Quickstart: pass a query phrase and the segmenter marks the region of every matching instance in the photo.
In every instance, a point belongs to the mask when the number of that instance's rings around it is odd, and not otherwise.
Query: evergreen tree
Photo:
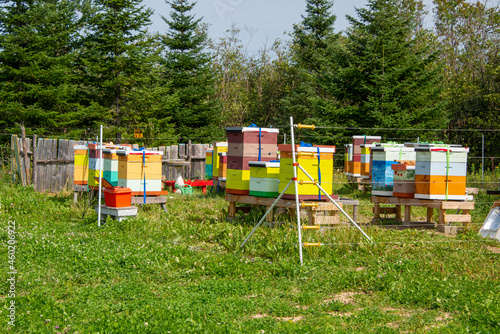
[[[1,1],[0,22],[0,124],[9,128],[23,122],[27,128],[37,128],[37,134],[43,134],[45,128],[52,133],[58,131],[65,132],[74,127],[75,115],[82,109],[77,100],[78,74],[74,69],[75,59],[74,47],[78,39],[79,22],[75,2],[50,0],[44,1]]]
[[[164,77],[167,82],[171,82],[174,91],[179,96],[179,104],[173,116],[173,120],[177,127],[177,131],[181,136],[192,137],[209,137],[216,135],[214,131],[218,126],[218,106],[215,99],[214,76],[211,71],[211,57],[204,49],[207,43],[207,36],[201,24],[201,18],[196,20],[194,15],[189,14],[195,5],[186,0],[174,0],[165,2],[171,6],[170,19],[162,17],[169,27],[168,33],[163,36],[163,43],[166,48],[163,64],[165,69]],[[206,141],[206,138],[199,138],[199,141]]]
[[[442,68],[438,59],[439,51],[429,32],[422,28],[421,23],[422,9],[421,2],[417,0],[370,0],[366,8],[355,9],[360,19],[348,17],[351,24],[347,37],[346,50],[338,48],[329,55],[333,70],[326,71],[322,79],[325,89],[337,99],[328,105],[325,111],[334,125],[341,127],[386,128],[446,128],[447,118],[445,103],[442,97],[443,85]],[[398,138],[408,137],[408,132],[394,130],[387,132],[377,132],[387,137]],[[338,135],[348,136],[354,133],[345,132]],[[433,133],[426,133],[428,137],[432,137]]]
[[[292,93],[282,101],[285,113],[293,115],[298,122],[303,121],[308,118],[317,116],[318,111],[324,100],[327,96],[321,87],[317,84],[318,75],[324,71],[324,59],[327,54],[328,45],[335,43],[339,39],[339,34],[334,33],[334,24],[337,17],[330,12],[334,2],[327,0],[306,0],[306,15],[302,17],[302,22],[294,26],[292,46],[292,55],[295,65],[292,69],[290,75],[295,77],[295,85],[292,89]]]
[[[140,5],[142,0],[95,0],[88,14],[88,27],[90,31],[85,41],[81,67],[86,76],[86,102],[89,108],[101,114],[114,127],[107,132],[116,132],[118,141],[123,131],[129,136],[134,127],[144,127],[153,120],[161,119],[161,124],[166,125],[165,121],[169,120],[167,112],[175,103],[175,99],[168,91],[168,85],[162,88],[163,97],[158,99],[159,88],[155,78],[157,62],[156,52],[157,48],[154,39],[148,35],[146,29],[150,22],[152,10]]]

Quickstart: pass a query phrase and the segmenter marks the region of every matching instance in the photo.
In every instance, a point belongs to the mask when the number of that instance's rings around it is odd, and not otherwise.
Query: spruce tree
[[[142,0],[95,0],[87,18],[89,33],[84,44],[81,68],[86,74],[86,102],[90,109],[94,110],[102,115],[112,127],[107,133],[116,132],[118,141],[122,133],[130,137],[135,127],[144,127],[151,122],[161,118],[164,126],[168,116],[164,114],[175,102],[167,87],[162,88],[162,97],[158,98],[158,89],[155,77],[155,68],[158,64],[155,54],[157,47],[154,40],[147,32],[152,10],[141,5]]]
[[[329,54],[334,70],[325,71],[322,81],[325,89],[338,100],[328,106],[329,118],[340,127],[385,128],[445,128],[447,123],[445,104],[442,98],[443,88],[442,68],[439,59],[439,50],[433,40],[431,33],[422,28],[421,23],[422,9],[421,2],[417,0],[370,0],[366,8],[355,9],[359,18],[348,17],[351,24],[347,37],[346,50],[338,50]],[[387,136],[399,138],[408,137],[408,132],[395,130],[377,133]],[[430,137],[432,133],[425,133]]]
[[[173,120],[180,136],[189,137],[202,142],[208,139],[200,137],[210,137],[215,135],[215,131],[218,126],[218,112],[214,87],[214,76],[211,70],[211,57],[205,50],[207,42],[207,36],[201,24],[201,19],[196,19],[190,12],[197,2],[191,3],[186,0],[173,0],[165,2],[171,6],[170,18],[162,17],[169,27],[168,31],[163,37],[162,42],[166,48],[163,61],[165,82],[171,82],[173,90],[179,98],[179,103],[173,115]]]
[[[317,117],[323,101],[327,96],[317,81],[318,75],[324,71],[324,59],[327,54],[328,45],[337,41],[339,37],[339,34],[334,33],[334,24],[337,17],[331,13],[333,5],[333,1],[325,0],[306,0],[306,15],[302,17],[302,23],[294,25],[292,45],[292,58],[295,64],[291,75],[295,76],[295,85],[291,93],[282,100],[285,114],[293,115],[298,122]]]
[[[0,13],[0,125],[13,128],[17,124],[24,123],[27,128],[36,128],[37,134],[64,132],[71,131],[75,124],[74,114],[81,110],[78,100],[78,73],[74,70],[75,58],[74,50],[78,39],[79,20],[77,16],[77,7],[73,1],[2,1]]]

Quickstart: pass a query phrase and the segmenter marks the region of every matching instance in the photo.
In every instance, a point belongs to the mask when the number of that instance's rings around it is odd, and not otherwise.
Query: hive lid
[[[112,188],[106,188],[105,187],[104,192],[108,193],[117,194],[129,194],[132,192],[130,188],[124,187],[116,187]]]
[[[468,153],[470,148],[466,148],[461,146],[455,146],[445,147],[441,146],[441,147],[432,146],[430,147],[415,147],[415,151],[422,152],[441,152],[446,153],[447,151],[455,153]]]
[[[214,142],[214,146],[217,147],[228,147],[228,142]]]
[[[226,130],[226,132],[259,132],[259,128],[261,132],[275,133],[279,133],[279,129],[275,128],[268,128],[250,127],[227,127]]]
[[[335,153],[335,146],[318,145],[310,147],[303,147],[295,144],[295,148],[296,152],[306,152],[317,153],[317,149],[319,148],[320,149],[320,153]],[[279,144],[278,147],[278,151],[283,152],[291,152],[293,147],[289,144]]]
[[[377,140],[381,140],[382,137],[380,136],[368,136],[360,135],[356,135],[351,137],[354,139],[366,139],[373,140],[371,139]]]
[[[87,146],[85,145],[74,145],[73,149],[76,150],[87,150]]]
[[[254,167],[271,168],[279,168],[280,166],[280,162],[274,162],[256,161],[250,161],[249,164],[250,167]]]

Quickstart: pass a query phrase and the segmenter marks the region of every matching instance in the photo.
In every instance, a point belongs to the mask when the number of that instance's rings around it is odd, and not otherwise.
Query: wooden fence
[[[42,192],[58,192],[65,189],[73,190],[74,162],[74,145],[86,145],[87,141],[78,141],[62,139],[37,138],[36,134],[31,138],[26,138],[23,134],[21,139],[16,135],[11,136],[11,172],[13,181],[19,181],[23,186],[33,184],[36,190]],[[176,168],[169,166],[168,161],[179,159],[189,161],[191,165],[182,168],[182,174],[185,179],[205,179],[205,148],[210,146],[206,144],[188,144],[155,147],[151,150],[163,151],[162,168],[162,175],[165,180],[175,180],[177,173]],[[138,149],[138,144],[132,146]]]

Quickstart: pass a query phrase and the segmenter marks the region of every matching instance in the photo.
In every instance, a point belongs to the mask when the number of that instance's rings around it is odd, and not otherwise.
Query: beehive
[[[213,149],[206,149],[206,170],[205,177],[209,179],[212,179],[213,173]]]
[[[415,165],[412,165],[404,163],[398,163],[391,166],[394,173],[393,190],[393,196],[400,198],[413,198],[415,193]]]
[[[218,178],[219,170],[219,153],[227,152],[228,150],[228,143],[226,142],[213,142],[213,147],[212,164],[213,162],[212,172],[213,178],[216,179]]]
[[[329,195],[333,195],[333,159],[335,151],[335,146],[322,146],[304,147],[296,146],[296,160],[307,172],[310,176],[316,180]],[[293,169],[292,150],[292,145],[279,145],[278,147],[281,153],[280,166],[280,177],[279,192],[281,193],[293,177],[294,173]],[[299,200],[327,200],[327,198],[319,189],[315,184],[298,184],[298,194]],[[282,198],[287,199],[295,199],[295,187],[290,185]],[[299,167],[298,169],[297,180],[311,181]],[[336,195],[334,198],[338,198]]]
[[[114,187],[118,187],[118,156],[116,153],[117,149],[104,148],[103,151],[103,178]]]
[[[361,147],[361,162],[360,166],[361,174],[361,178],[367,179],[371,179],[371,148],[375,146],[375,144],[362,144]]]
[[[443,147],[434,146],[434,147],[416,147],[415,192],[415,198],[424,199],[451,200],[466,200],[466,180],[468,148],[443,146]]]
[[[130,188],[134,192],[158,192],[162,190],[162,156],[163,152],[159,151],[135,151],[117,150],[116,153],[118,156],[118,186]]]
[[[249,195],[250,187],[250,168],[249,163],[252,161],[269,161],[277,159],[277,137],[280,129],[269,128],[247,127],[227,127],[228,144],[227,159],[226,188],[227,193],[242,195]]]
[[[89,159],[88,150],[86,145],[74,145],[74,185],[87,185],[88,181],[89,171]]]
[[[224,181],[226,180],[227,170],[227,153],[225,152],[223,152],[218,154],[219,156],[219,172],[218,174],[219,180]]]
[[[98,144],[93,144],[89,143],[88,146],[89,157],[88,178],[88,187],[98,187],[99,183],[95,178],[99,178],[99,175],[103,176],[103,166],[101,166],[100,151],[101,146]],[[104,144],[103,147],[104,149]]]
[[[405,160],[406,161],[415,161],[415,150],[409,147],[405,147],[401,144],[377,144],[376,146],[371,148],[372,160],[372,195],[381,196],[393,196],[393,190],[394,174],[391,166],[399,161]]]
[[[280,162],[254,162],[249,163],[250,168],[250,172],[249,195],[259,197],[277,197],[279,194],[279,178]]]
[[[380,136],[371,136],[359,135],[351,137],[353,141],[352,146],[352,158],[350,159],[351,163],[350,172],[353,177],[362,177],[362,150],[361,145],[368,145],[376,142],[380,142],[381,138]],[[366,156],[365,159],[366,162]],[[366,166],[365,167],[366,170]]]
[[[354,171],[353,156],[353,145],[351,144],[346,144],[345,147],[345,151],[344,155],[345,163],[344,162],[345,174],[348,176],[353,176]]]

